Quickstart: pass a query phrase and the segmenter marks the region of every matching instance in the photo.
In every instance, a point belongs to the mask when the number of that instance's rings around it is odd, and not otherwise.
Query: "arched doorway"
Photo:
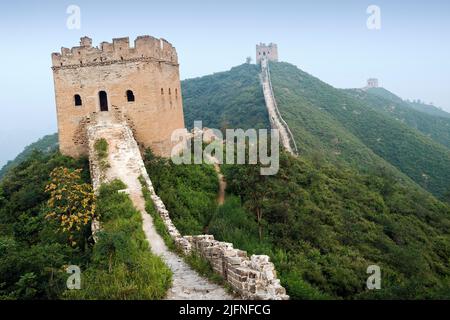
[[[108,104],[107,93],[104,91],[100,91],[99,93],[100,111],[108,111]]]
[[[127,101],[129,102],[133,102],[135,101],[135,97],[133,91],[129,90],[126,91]]]

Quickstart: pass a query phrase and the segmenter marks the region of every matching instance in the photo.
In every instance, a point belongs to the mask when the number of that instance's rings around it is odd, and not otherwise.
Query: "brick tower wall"
[[[273,43],[271,43],[267,45],[263,43],[258,44],[260,45],[256,45],[256,63],[259,64],[261,60],[265,57],[270,61],[278,61],[278,52],[277,45]]]
[[[81,39],[80,46],[70,49],[62,48],[60,53],[53,53],[52,58],[60,149],[63,154],[75,157],[88,154],[86,128],[93,114],[100,113],[100,104],[99,91],[106,91],[108,103],[108,112],[118,109],[133,129],[137,141],[143,147],[151,147],[155,153],[164,156],[169,156],[172,145],[170,141],[173,130],[184,128],[184,122],[178,60],[175,48],[167,41],[143,35],[135,40],[134,47],[130,47],[128,38],[113,39],[112,43],[102,42],[99,48],[92,46],[92,40],[86,37]],[[127,90],[132,90],[135,102],[129,102],[127,98]],[[81,97],[82,106],[75,106],[75,94]]]

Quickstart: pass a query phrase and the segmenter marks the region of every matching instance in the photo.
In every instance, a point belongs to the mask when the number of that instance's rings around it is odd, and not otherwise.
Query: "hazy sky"
[[[129,36],[132,43],[136,36],[146,34],[167,39],[177,48],[182,79],[226,70],[245,61],[246,56],[254,56],[255,44],[261,42],[276,42],[278,46],[280,60],[290,62],[336,87],[362,87],[368,77],[378,77],[383,86],[404,98],[419,99],[431,102],[450,111],[449,77],[450,73],[450,0],[407,1],[379,0],[249,1],[191,1],[187,0],[155,1],[151,0],[141,1],[16,1],[2,2],[0,9],[1,55],[0,65],[3,75],[0,79],[0,166],[20,152],[24,146],[42,136],[56,131],[56,119],[50,53],[60,50],[61,46],[70,47],[78,45],[80,36],[89,35],[95,44],[117,37]],[[67,7],[72,4],[81,7],[81,30],[71,30],[66,27]],[[369,5],[378,5],[381,9],[381,30],[369,30],[365,24],[369,15],[365,12]]]

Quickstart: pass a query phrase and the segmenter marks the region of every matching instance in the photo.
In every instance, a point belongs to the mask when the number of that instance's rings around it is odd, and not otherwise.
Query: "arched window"
[[[169,87],[168,92],[168,94],[171,95],[171,89]]]
[[[99,93],[100,111],[108,111],[108,106],[107,93],[104,91],[100,91]]]
[[[129,102],[133,102],[135,101],[135,97],[133,91],[129,90],[126,91],[127,101]]]
[[[165,94],[164,93],[164,89],[162,87],[161,89],[161,95]]]
[[[177,98],[178,96],[178,91],[176,87],[175,89],[175,94]]]
[[[74,97],[74,105],[77,106],[81,106],[82,104],[82,100],[80,95],[79,94],[75,94]]]

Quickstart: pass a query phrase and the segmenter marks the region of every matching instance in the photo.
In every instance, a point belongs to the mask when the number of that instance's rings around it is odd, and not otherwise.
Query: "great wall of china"
[[[99,113],[92,116],[87,129],[87,135],[89,143],[89,158],[94,189],[97,190],[103,184],[120,178],[127,186],[126,192],[142,215],[144,231],[153,253],[161,256],[173,272],[173,285],[166,299],[235,299],[221,287],[200,276],[179,256],[168,249],[160,235],[156,232],[152,218],[146,211],[139,177],[143,177],[147,188],[150,193],[156,210],[161,217],[172,239],[183,254],[188,255],[194,252],[210,262],[215,272],[222,276],[237,295],[242,299],[284,300],[289,298],[277,277],[274,265],[269,261],[269,257],[265,255],[253,255],[249,258],[245,251],[233,248],[233,244],[215,240],[212,235],[182,236],[171,220],[169,213],[155,191],[145,168],[138,145],[134,139],[132,131],[125,121],[120,121],[120,116],[117,112]],[[108,156],[108,168],[102,168],[96,155],[95,144],[99,139],[105,139],[109,145]]]
[[[279,130],[280,139],[283,147],[290,153],[294,155],[298,154],[298,151],[296,143],[292,133],[289,127],[285,121],[282,117],[278,108],[274,94],[270,76],[270,72],[269,61],[266,57],[261,60],[261,72],[260,77],[270,122],[272,128]]]
[[[278,49],[276,44],[272,43],[267,44],[261,43],[256,45],[256,63],[259,64],[261,69],[260,78],[270,123],[272,129],[278,129],[282,145],[286,151],[294,155],[298,154],[297,146],[293,135],[288,125],[281,115],[275,97],[270,74],[270,61],[278,62]]]
[[[288,299],[285,289],[281,286],[273,264],[266,255],[253,255],[249,257],[245,251],[234,249],[233,244],[218,241],[211,235],[182,236],[172,222],[168,211],[154,189],[145,167],[140,151],[149,147],[158,155],[168,157],[174,149],[171,134],[177,129],[185,129],[182,102],[178,60],[175,48],[168,41],[148,36],[139,36],[131,48],[129,38],[113,39],[112,43],[102,42],[99,47],[92,47],[92,39],[86,37],[80,38],[80,45],[72,48],[61,48],[61,52],[52,54],[52,61],[58,122],[59,144],[61,153],[75,157],[88,154],[94,190],[98,191],[102,184],[118,179],[127,184],[127,189],[120,191],[127,193],[135,206],[141,213],[145,234],[153,253],[162,257],[173,273],[173,285],[166,299],[231,299],[235,298],[219,286],[198,275],[180,256],[169,250],[154,226],[152,217],[146,210],[146,202],[142,190],[142,178],[151,196],[156,211],[162,219],[168,232],[179,250],[185,255],[195,253],[210,262],[214,271],[222,277],[239,297],[246,299]],[[296,150],[295,143],[286,124],[280,115],[274,99],[266,57],[277,59],[276,45],[270,44],[268,52],[263,45],[259,52],[263,72],[262,81],[272,127],[280,129],[283,146],[293,154]],[[106,167],[96,155],[95,142],[105,138],[109,148]],[[101,220],[92,222],[94,240],[101,228]],[[218,201],[223,201],[226,183],[220,179],[222,194]],[[216,165],[216,171],[220,176],[220,170]]]

